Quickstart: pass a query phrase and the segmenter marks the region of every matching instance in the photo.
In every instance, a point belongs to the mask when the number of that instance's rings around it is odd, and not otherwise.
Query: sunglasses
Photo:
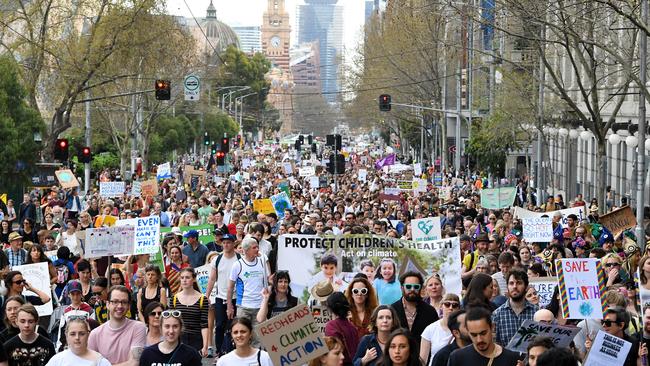
[[[25,284],[27,281],[23,279],[22,280],[18,280],[12,283],[20,285],[21,284]]]
[[[410,291],[417,291],[421,289],[421,285],[419,284],[404,284],[403,287],[405,290]]]
[[[460,304],[457,302],[443,302],[443,306],[449,308],[455,309],[460,307]]]
[[[606,262],[605,267],[609,268],[612,267],[619,266],[619,264],[617,263],[607,263]]]
[[[368,291],[368,289],[366,288],[353,288],[352,290],[352,294],[355,295],[359,295],[363,296],[367,295]]]
[[[610,327],[614,324],[618,324],[619,323],[618,321],[608,320],[601,320],[601,324],[604,326]]]
[[[162,315],[163,311],[154,311],[150,313],[149,316],[158,316],[158,317]]]
[[[181,311],[177,310],[166,310],[165,312],[164,310],[161,314],[163,318],[170,318],[168,317],[180,318],[181,316]]]

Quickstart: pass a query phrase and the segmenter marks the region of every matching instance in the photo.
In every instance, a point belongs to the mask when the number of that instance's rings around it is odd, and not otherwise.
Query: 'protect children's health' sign
[[[329,352],[324,336],[314,321],[311,311],[307,305],[299,305],[256,326],[255,331],[276,366],[283,366],[302,365]]]
[[[132,226],[135,228],[134,245],[133,255],[146,254],[153,254],[158,252],[160,243],[160,216],[150,216],[148,217],[119,220],[116,222],[116,226]]]
[[[564,318],[571,319],[603,319],[603,313],[606,309],[606,303],[602,295],[605,284],[605,275],[600,260],[592,258],[573,258],[569,259],[560,259],[556,260],[556,266],[558,270],[558,283],[562,310]]]

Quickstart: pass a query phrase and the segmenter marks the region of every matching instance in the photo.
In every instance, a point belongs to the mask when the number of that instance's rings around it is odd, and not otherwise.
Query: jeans
[[[236,314],[238,318],[247,318],[251,321],[253,329],[258,324],[257,319],[257,314],[260,308],[250,308],[238,307],[236,310]],[[253,347],[257,347],[261,346],[261,344],[253,331],[253,336],[251,344]]]
[[[226,300],[216,298],[214,307],[215,311],[215,331],[214,335],[215,339],[215,353],[222,355],[228,353],[233,349],[231,337],[229,335],[230,321],[227,316],[227,309]],[[236,300],[234,298],[232,301],[233,306],[236,310],[235,304]]]

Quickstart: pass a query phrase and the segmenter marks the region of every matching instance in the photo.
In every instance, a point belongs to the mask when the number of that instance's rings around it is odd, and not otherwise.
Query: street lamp
[[[241,107],[239,113],[239,133],[243,136],[242,124],[243,120],[243,111],[244,105],[243,100],[247,97],[258,94],[258,92],[252,92],[254,93],[250,93],[243,96],[236,97],[235,104],[235,119],[237,122],[237,100],[240,100],[241,103]]]
[[[613,133],[608,136],[608,142],[612,145],[616,146],[617,145],[621,142],[621,136],[616,133]]]

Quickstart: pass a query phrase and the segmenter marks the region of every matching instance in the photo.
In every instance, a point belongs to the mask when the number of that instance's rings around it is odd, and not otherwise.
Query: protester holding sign
[[[589,355],[585,363],[588,365],[591,358],[599,357],[598,353],[604,353],[611,356],[614,356],[614,360],[619,362],[623,361],[623,363],[618,363],[624,366],[633,366],[637,365],[637,359],[639,348],[639,344],[638,340],[629,336],[625,333],[630,321],[629,314],[622,309],[615,308],[611,308],[604,312],[604,317],[601,322],[605,335],[600,334],[595,340],[587,338],[585,346],[587,350],[591,350],[594,341],[599,345]],[[606,348],[611,349],[616,352],[607,352]],[[608,335],[615,337],[608,340]],[[599,343],[599,337],[604,338]]]

